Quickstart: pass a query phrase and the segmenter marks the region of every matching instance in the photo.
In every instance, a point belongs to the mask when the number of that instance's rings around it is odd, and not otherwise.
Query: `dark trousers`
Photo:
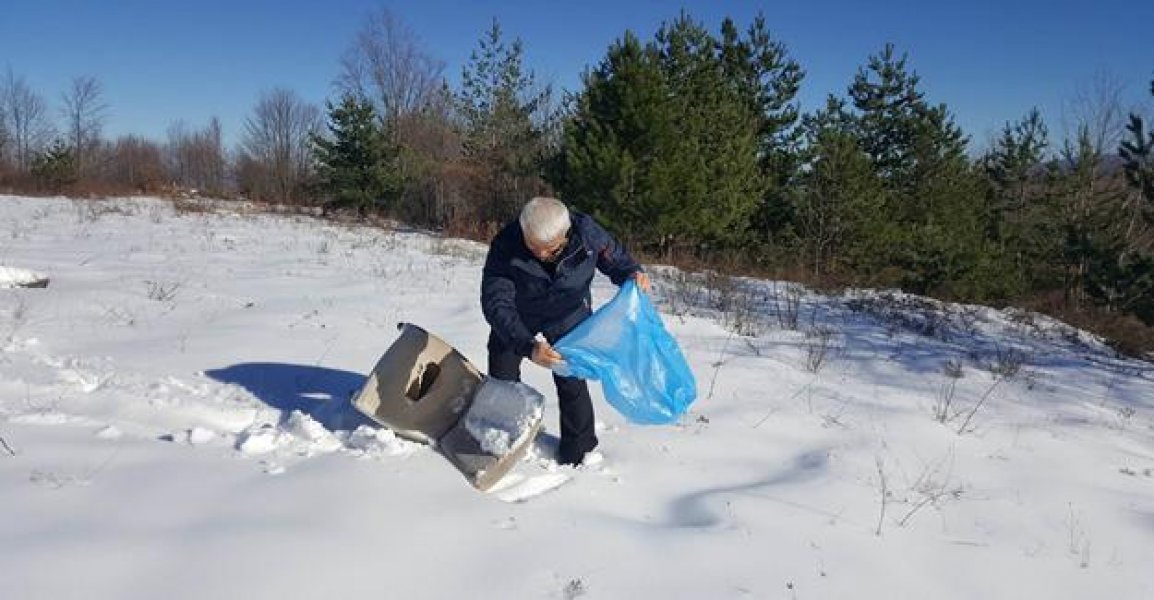
[[[557,392],[560,417],[560,440],[557,459],[561,464],[579,464],[587,452],[592,450],[599,444],[595,434],[595,422],[593,408],[586,381],[577,378],[563,377],[554,374],[553,377]],[[489,375],[497,379],[520,382],[522,357],[505,347],[495,334],[491,333],[488,343]]]

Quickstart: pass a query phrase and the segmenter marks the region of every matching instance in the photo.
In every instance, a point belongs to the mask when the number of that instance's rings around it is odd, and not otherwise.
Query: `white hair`
[[[535,197],[525,204],[520,214],[519,220],[522,231],[526,239],[536,242],[550,242],[557,239],[567,233],[571,226],[569,211],[565,204],[556,198],[546,197]]]

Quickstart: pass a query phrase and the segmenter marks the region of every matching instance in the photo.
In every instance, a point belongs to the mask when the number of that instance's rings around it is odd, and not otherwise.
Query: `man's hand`
[[[537,341],[534,347],[530,357],[533,363],[545,368],[550,369],[557,363],[563,361],[562,357],[548,342],[542,341]]]
[[[651,287],[651,282],[649,277],[644,271],[637,271],[633,273],[631,277],[642,291],[647,294],[650,293]]]

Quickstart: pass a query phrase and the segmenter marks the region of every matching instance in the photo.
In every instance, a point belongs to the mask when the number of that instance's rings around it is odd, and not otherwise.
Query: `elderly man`
[[[491,328],[488,344],[490,377],[519,382],[521,362],[525,357],[548,369],[563,358],[550,345],[591,314],[591,284],[595,267],[619,286],[632,277],[643,291],[649,291],[650,281],[639,265],[619,243],[589,216],[569,209],[557,199],[538,196],[524,206],[518,219],[507,224],[492,240],[483,271],[481,301],[483,313]],[[560,411],[560,441],[557,458],[561,464],[578,465],[598,443],[594,429],[594,415],[586,381],[554,375]]]

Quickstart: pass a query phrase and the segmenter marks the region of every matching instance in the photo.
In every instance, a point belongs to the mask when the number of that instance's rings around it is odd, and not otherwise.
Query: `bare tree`
[[[138,192],[147,193],[156,191],[165,183],[165,168],[162,150],[159,144],[141,137],[129,135],[118,138],[109,151],[110,156],[108,175],[111,181],[116,184],[130,187]]]
[[[241,152],[246,168],[242,170],[241,185],[257,197],[266,197],[288,202],[299,200],[311,171],[310,136],[322,130],[323,120],[320,109],[303,101],[292,90],[277,88],[262,94],[251,116],[246,119]]]
[[[177,186],[199,193],[218,194],[224,192],[224,183],[226,162],[222,142],[222,129],[218,119],[214,116],[205,127],[198,131],[189,131],[186,125],[179,121],[170,126],[168,132],[167,158],[172,178]]]
[[[42,150],[54,133],[46,115],[47,111],[45,101],[28,86],[23,77],[18,77],[9,68],[4,79],[0,84],[0,112],[6,120],[6,128],[11,139],[13,161],[17,169],[23,173],[29,171],[33,157]]]
[[[108,108],[102,97],[102,88],[98,80],[89,76],[80,76],[73,79],[69,88],[62,96],[63,104],[62,112],[66,123],[69,142],[74,151],[77,171],[82,177],[90,166],[90,158],[99,143],[101,132]]]
[[[342,71],[335,84],[341,91],[365,98],[374,104],[392,141],[400,150],[398,169],[402,182],[402,195],[399,207],[403,217],[434,226],[442,226],[454,218],[463,200],[464,173],[459,161],[461,145],[460,137],[452,121],[451,97],[444,82],[444,62],[435,58],[423,49],[414,33],[389,11],[383,8],[369,17],[342,59]]]
[[[0,177],[3,177],[8,166],[8,149],[10,138],[7,128],[7,124],[8,120],[6,114],[4,102],[0,99]]]
[[[391,121],[424,109],[435,100],[442,85],[445,65],[425,52],[420,46],[414,34],[385,7],[371,15],[342,59],[342,72],[337,81],[340,90],[371,100],[384,120]]]
[[[1101,155],[1114,151],[1120,143],[1124,130],[1127,113],[1122,100],[1125,84],[1111,72],[1102,70],[1095,73],[1089,81],[1081,83],[1076,87],[1072,99],[1065,103],[1063,110],[1063,124],[1066,131],[1067,143],[1075,143],[1081,135],[1088,135],[1094,153]]]

